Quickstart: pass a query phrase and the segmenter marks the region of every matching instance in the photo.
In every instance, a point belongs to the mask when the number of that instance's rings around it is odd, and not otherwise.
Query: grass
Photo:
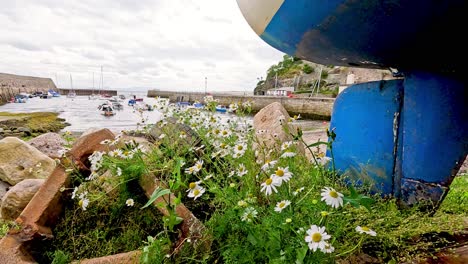
[[[67,126],[63,119],[59,118],[57,113],[47,112],[20,113],[0,112],[0,121],[0,125],[7,127],[26,127],[30,129],[35,134],[39,133],[53,132],[57,132]]]
[[[141,263],[311,263],[358,262],[362,255],[380,263],[404,262],[436,257],[439,251],[458,246],[467,242],[463,235],[467,228],[468,194],[468,176],[459,176],[453,181],[450,192],[435,214],[426,213],[415,207],[406,210],[398,209],[395,199],[369,195],[368,188],[347,185],[331,171],[318,163],[310,162],[303,156],[283,157],[285,153],[300,153],[296,144],[285,145],[273,138],[272,143],[267,145],[256,139],[262,132],[254,132],[243,118],[235,118],[223,123],[211,113],[195,111],[188,112],[167,108],[166,115],[175,118],[173,123],[162,121],[152,128],[140,132],[156,135],[151,149],[143,152],[137,144],[129,142],[117,150],[91,156],[90,161],[93,174],[89,175],[74,171],[72,175],[75,197],[71,200],[72,190],[65,190],[64,196],[69,198],[62,220],[54,229],[55,240],[40,251],[42,255],[35,257],[41,263],[63,263],[68,261],[125,252],[135,249],[142,249]],[[168,216],[161,216],[153,206],[140,209],[148,200],[137,183],[142,175],[152,175],[162,182],[175,197],[175,204],[184,203],[207,227],[204,237],[182,237],[178,228],[180,222],[173,207],[162,204],[155,205],[170,211]],[[312,250],[312,241],[308,243],[304,237],[318,239],[305,232],[313,226],[322,227],[331,237],[326,241],[327,245],[318,250]],[[324,202],[322,198],[325,187],[333,188],[333,192],[343,194],[344,204],[335,208]],[[284,178],[272,193],[266,193],[264,188],[270,178],[283,176],[292,172],[290,180]],[[376,236],[356,232],[356,226],[368,227],[376,232]],[[283,201],[289,201],[289,205],[278,211],[277,207]],[[131,208],[125,204],[132,198],[136,203]],[[277,161],[269,169],[265,166],[272,160]],[[301,133],[293,136],[301,140]],[[211,244],[211,248],[206,249],[205,244]],[[324,160],[316,155],[319,162]]]

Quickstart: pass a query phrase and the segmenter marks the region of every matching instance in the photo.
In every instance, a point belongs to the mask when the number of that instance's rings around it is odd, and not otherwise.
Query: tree
[[[305,64],[302,69],[302,70],[305,74],[309,74],[314,72],[314,68],[307,64]]]

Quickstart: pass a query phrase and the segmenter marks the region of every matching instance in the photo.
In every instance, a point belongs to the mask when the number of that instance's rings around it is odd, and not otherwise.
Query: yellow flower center
[[[199,170],[200,168],[201,170],[202,166],[201,164],[197,164],[196,166]]]
[[[192,189],[194,189],[196,187],[196,183],[192,182],[189,184],[189,188]]]
[[[329,195],[334,198],[338,198],[338,193],[335,191],[331,191],[330,190]]]
[[[266,185],[271,185],[272,183],[272,179],[270,178],[265,181]]]
[[[284,176],[284,171],[280,169],[279,168],[276,172],[276,175],[280,177]]]
[[[193,193],[194,193],[194,196],[198,196],[200,193],[201,192],[197,189],[195,189]]]
[[[371,230],[369,228],[364,226],[365,227],[361,227],[362,230],[366,232],[369,232]]]
[[[78,203],[81,208],[83,204],[83,200],[80,200],[79,203]]]
[[[243,146],[242,145],[238,145],[237,148],[239,151],[243,150]]]
[[[312,237],[312,241],[314,242],[318,242],[317,243],[321,241],[322,237],[323,236],[319,233],[315,233],[310,237]]]
[[[220,130],[219,129],[215,129],[214,133],[217,134],[221,133],[220,132]]]
[[[279,207],[280,208],[281,208],[285,207],[285,203],[284,202],[280,202]]]
[[[227,131],[223,131],[222,133],[223,135],[227,135],[229,133]]]

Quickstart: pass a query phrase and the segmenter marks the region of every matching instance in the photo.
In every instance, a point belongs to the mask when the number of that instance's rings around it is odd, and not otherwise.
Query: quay
[[[296,115],[300,114],[303,118],[318,120],[330,120],[330,119],[335,98],[304,97],[300,98],[292,98],[281,96],[265,96],[243,95],[233,95],[218,93],[210,94],[221,105],[225,105],[227,106],[232,103],[236,103],[251,102],[252,106],[252,111],[255,113],[264,107],[274,102],[279,102],[283,105],[290,115]],[[208,94],[193,92],[177,92],[153,90],[149,90],[147,94],[148,97],[155,97],[168,98],[172,102],[188,102],[192,103],[196,101],[204,103],[204,97]]]
[[[94,93],[95,94],[106,94],[112,96],[116,96],[117,94],[117,90],[105,90],[99,89],[101,90],[83,89],[73,89],[77,96],[88,96]],[[64,88],[59,88],[58,90],[61,95],[67,95],[71,90],[72,89]]]

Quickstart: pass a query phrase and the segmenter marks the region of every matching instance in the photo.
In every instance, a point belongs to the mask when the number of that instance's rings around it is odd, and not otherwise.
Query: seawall
[[[333,98],[320,98],[316,97],[306,98],[293,98],[274,96],[256,96],[250,95],[244,96],[238,95],[212,94],[213,98],[219,101],[219,104],[224,105],[228,105],[232,103],[242,103],[248,101],[252,102],[252,108],[253,112],[257,112],[264,107],[274,102],[279,102],[283,105],[290,115],[296,115],[300,114],[303,118],[322,120],[330,120],[332,109],[335,99]],[[196,101],[203,102],[203,98],[206,96],[205,93],[173,92],[166,91],[149,90],[147,94],[148,97],[156,97],[167,98],[172,102],[187,101],[192,103]]]
[[[116,96],[117,94],[117,90],[101,90],[83,89],[73,89],[77,96],[87,96],[93,94],[106,94],[112,96]],[[66,95],[69,93],[71,89],[67,88],[61,88],[58,90],[61,95]]]
[[[17,94],[22,93],[31,93],[39,91],[47,92],[50,88],[56,90],[56,86],[51,78],[46,78],[26,76],[16,75],[12,74],[0,73],[0,103],[4,103]]]

